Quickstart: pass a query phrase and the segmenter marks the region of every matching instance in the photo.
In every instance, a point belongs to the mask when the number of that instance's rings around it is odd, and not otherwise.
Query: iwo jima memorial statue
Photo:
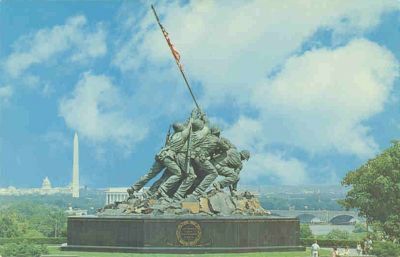
[[[128,189],[129,197],[126,201],[113,203],[102,208],[95,216],[77,217],[68,217],[68,242],[61,249],[66,250],[149,252],[181,253],[212,252],[235,252],[297,250],[304,249],[299,243],[299,219],[274,217],[260,206],[258,199],[249,192],[241,192],[237,190],[240,172],[244,167],[244,162],[250,158],[250,151],[238,149],[231,141],[223,137],[219,128],[209,122],[206,115],[200,108],[180,64],[180,56],[171,43],[167,33],[161,24],[153,6],[153,12],[193,99],[196,106],[186,121],[172,124],[173,133],[167,135],[165,145],[155,156],[155,160],[149,171]],[[162,176],[146,191],[138,193],[146,184],[162,172]]]

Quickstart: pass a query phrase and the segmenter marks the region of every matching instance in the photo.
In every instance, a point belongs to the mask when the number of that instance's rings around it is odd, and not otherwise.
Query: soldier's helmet
[[[211,127],[210,130],[211,134],[215,135],[215,136],[219,137],[221,133],[221,129],[219,127],[215,126]]]
[[[250,156],[250,152],[247,150],[242,150],[240,153],[242,159],[245,160],[249,160]]]
[[[177,122],[172,125],[172,126],[175,133],[178,132],[182,132],[184,129],[185,128],[183,124],[178,122]]]
[[[220,150],[226,152],[224,151],[228,151],[230,148],[234,148],[233,144],[227,139],[222,137],[223,138],[220,138],[219,142],[219,146]]]
[[[192,127],[193,131],[198,131],[204,128],[204,122],[201,120],[197,119],[192,122]]]

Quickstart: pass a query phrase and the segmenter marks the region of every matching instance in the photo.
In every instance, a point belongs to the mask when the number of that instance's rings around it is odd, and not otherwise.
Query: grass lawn
[[[195,257],[199,256],[222,257],[226,256],[227,257],[272,257],[310,257],[310,251],[309,247],[305,252],[288,252],[254,253],[239,253],[225,254],[221,253],[211,254],[151,254],[145,253],[141,254],[135,253],[115,253],[93,252],[71,252],[61,251],[57,248],[52,247],[48,249],[50,250],[50,254],[71,255],[75,255],[81,257],[132,257],[160,257],[183,256],[191,256]],[[321,256],[329,256],[329,251],[323,249],[320,253]]]

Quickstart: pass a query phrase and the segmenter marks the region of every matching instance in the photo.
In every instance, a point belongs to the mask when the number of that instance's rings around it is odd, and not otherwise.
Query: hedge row
[[[8,243],[18,243],[24,241],[28,243],[39,244],[61,244],[67,242],[67,238],[63,237],[60,237],[56,238],[0,238],[0,245]],[[321,239],[317,239],[318,243],[321,247],[343,247],[347,246],[352,247],[356,247],[358,241],[356,240],[337,240]],[[313,238],[302,238],[301,240],[300,238],[301,245],[307,246],[311,246],[314,243],[315,239]]]
[[[53,238],[42,237],[44,238],[0,238],[0,245],[6,244],[9,243],[14,243],[25,242],[35,244],[60,244],[65,243],[67,242],[67,238],[63,237]]]
[[[333,240],[329,239],[301,238],[300,241],[302,246],[311,246],[317,239],[319,247],[343,247],[343,248],[347,246],[354,248],[358,245],[356,244],[360,241],[354,240]]]

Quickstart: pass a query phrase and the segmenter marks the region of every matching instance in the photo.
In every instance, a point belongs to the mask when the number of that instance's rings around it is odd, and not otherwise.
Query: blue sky
[[[245,166],[240,183],[257,185],[284,184],[337,184],[345,174],[389,146],[391,140],[400,138],[399,85],[400,35],[400,1],[311,1],[307,2],[263,1],[164,1],[154,3],[162,21],[182,58],[182,63],[200,103],[211,119],[223,129],[223,134],[239,146],[251,150],[252,157]],[[146,172],[163,142],[169,123],[185,119],[194,106],[153,16],[148,1],[38,1],[0,0],[0,186],[37,187],[47,175],[55,186],[67,185],[71,178],[73,133],[77,131],[80,141],[80,166],[82,183],[91,187],[126,186]]]

